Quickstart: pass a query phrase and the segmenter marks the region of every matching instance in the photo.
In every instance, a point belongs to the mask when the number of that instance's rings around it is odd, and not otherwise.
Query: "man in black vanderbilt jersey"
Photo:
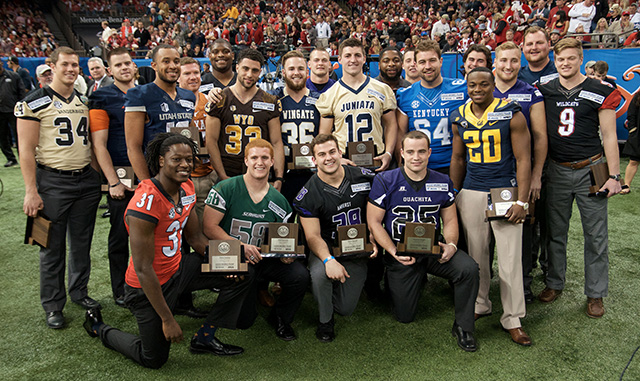
[[[352,166],[341,165],[342,152],[338,149],[338,140],[332,135],[320,134],[311,141],[310,146],[318,172],[303,186],[293,203],[294,207],[299,214],[308,244],[314,255],[309,255],[309,263],[313,293],[319,308],[319,323],[316,335],[321,342],[332,342],[335,336],[333,315],[334,311],[341,315],[351,315],[355,309],[367,275],[367,258],[334,258],[331,254],[338,226],[360,224],[366,221],[365,213],[368,195],[375,174],[366,169]],[[376,249],[370,257],[376,257]]]
[[[555,64],[560,77],[538,85],[545,99],[545,104],[549,142],[548,147],[547,192],[548,256],[549,264],[545,290],[539,295],[540,301],[548,303],[554,301],[565,287],[567,237],[574,199],[576,199],[580,214],[584,233],[585,293],[587,297],[587,316],[594,318],[600,318],[605,312],[602,300],[608,294],[608,230],[606,197],[588,197],[590,182],[590,166],[602,162],[604,153],[610,177],[600,190],[609,197],[620,192],[619,156],[616,133],[615,112],[621,98],[619,91],[605,82],[585,77],[579,71],[583,58],[582,46],[578,40],[564,39],[554,46]],[[602,145],[598,132],[602,135]]]

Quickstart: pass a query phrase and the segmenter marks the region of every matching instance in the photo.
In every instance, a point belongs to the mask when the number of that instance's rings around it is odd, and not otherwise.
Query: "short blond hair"
[[[498,46],[495,50],[495,52],[496,58],[500,52],[508,50],[516,50],[521,53],[521,49],[513,42],[509,41],[507,41]]]
[[[577,49],[580,57],[583,57],[583,53],[582,42],[576,39],[570,38],[564,38],[555,45],[553,49],[555,56],[559,54],[563,51],[567,49]]]

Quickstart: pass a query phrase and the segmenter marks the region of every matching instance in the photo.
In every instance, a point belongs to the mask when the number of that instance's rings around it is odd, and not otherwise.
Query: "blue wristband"
[[[329,260],[336,259],[332,256],[331,256],[327,257],[327,258],[323,260],[323,264],[326,264]]]

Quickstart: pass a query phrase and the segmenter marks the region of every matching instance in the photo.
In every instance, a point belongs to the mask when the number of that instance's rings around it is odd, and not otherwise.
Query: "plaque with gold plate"
[[[293,169],[299,170],[302,169],[308,169],[315,168],[312,158],[312,154],[310,144],[292,144],[291,151],[292,162],[288,164],[288,169],[292,170]]]
[[[333,256],[336,257],[352,257],[356,256],[369,257],[373,252],[373,245],[369,242],[366,224],[357,224],[353,225],[339,226],[337,230],[337,240],[338,246],[333,248]]]
[[[440,248],[436,239],[436,224],[427,223],[407,222],[402,233],[401,241],[397,246],[397,255],[402,256],[416,256],[431,255],[441,257]]]
[[[209,240],[207,261],[201,265],[201,272],[226,273],[243,273],[248,272],[248,264],[244,260],[244,248],[239,240]]]
[[[607,163],[602,161],[589,167],[590,173],[589,171],[591,187],[590,185],[588,197],[606,197],[609,191],[601,192],[599,191],[602,187],[609,179],[609,171]]]
[[[182,126],[170,127],[170,132],[180,134],[196,142],[198,149],[198,155],[208,155],[204,139],[201,133],[195,125],[192,123],[188,126]]]
[[[113,166],[119,181],[124,185],[134,190],[137,186],[135,182],[136,177],[133,168],[130,166]],[[108,192],[109,188],[109,184],[102,184],[101,190],[104,192]]]
[[[268,224],[265,234],[267,238],[266,242],[261,247],[261,254],[263,258],[280,258],[284,257],[301,258],[305,257],[304,250],[304,246],[298,244],[299,230],[299,225],[296,223],[275,223],[273,222]]]
[[[44,248],[47,248],[49,244],[49,238],[51,225],[51,221],[50,221],[39,214],[35,217],[28,217],[27,222],[25,234],[24,244],[39,245]]]
[[[348,142],[347,149],[348,153],[348,157],[356,166],[365,167],[378,167],[382,164],[380,160],[374,160],[375,154],[375,146],[374,141],[370,140],[368,141]]]
[[[485,213],[488,220],[494,220],[507,219],[506,214],[509,209],[518,202],[518,187],[507,187],[505,188],[491,188],[489,196],[487,209]],[[525,210],[527,214],[525,218],[530,219],[530,211],[527,203]]]

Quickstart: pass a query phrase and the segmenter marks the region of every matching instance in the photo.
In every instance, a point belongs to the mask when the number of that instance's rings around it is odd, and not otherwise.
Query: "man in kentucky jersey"
[[[475,351],[477,347],[474,335],[474,303],[478,290],[478,266],[471,257],[457,248],[458,228],[453,186],[447,175],[428,169],[428,161],[431,152],[427,135],[420,131],[413,131],[404,136],[401,146],[401,152],[404,163],[403,167],[379,174],[375,177],[369,196],[369,203],[367,209],[367,220],[372,233],[379,245],[385,249],[386,254],[384,260],[387,270],[388,281],[394,308],[394,315],[399,322],[408,323],[414,321],[424,278],[429,273],[448,279],[453,283],[454,291],[455,317],[452,332],[460,348],[466,351]],[[407,222],[431,223],[436,225],[436,238],[442,252],[441,257],[431,256],[413,257],[397,252],[397,245],[401,238]]]
[[[293,162],[292,144],[301,144],[310,143],[317,133],[320,117],[315,105],[317,98],[312,95],[310,91],[305,85],[307,70],[306,60],[300,51],[291,51],[282,56],[283,75],[285,86],[279,101],[281,108],[280,119],[286,166]],[[290,203],[301,188],[308,181],[312,174],[311,169],[285,169],[284,182],[281,192]]]
[[[587,298],[587,315],[594,318],[600,318],[605,312],[602,299],[608,292],[608,237],[607,198],[621,191],[618,148],[615,119],[615,112],[621,98],[619,91],[605,82],[585,77],[579,70],[584,55],[579,40],[563,39],[554,46],[555,64],[560,77],[539,85],[540,90],[545,98],[547,128],[549,139],[549,162],[547,172],[548,261],[549,265],[545,288],[538,298],[544,302],[552,302],[564,290],[566,269],[566,245],[573,200],[577,201],[584,232],[585,292]],[[610,177],[599,191],[606,192],[607,197],[587,197],[590,184],[590,166],[603,162],[603,150]]]
[[[494,235],[497,249],[503,313],[500,320],[503,328],[509,332],[513,341],[521,345],[531,345],[531,340],[521,327],[520,319],[526,315],[523,287],[521,255],[522,245],[522,227],[528,207],[531,155],[530,157],[530,135],[518,103],[510,100],[493,98],[494,78],[489,68],[477,67],[467,75],[468,94],[471,101],[453,111],[450,117],[453,129],[453,149],[451,167],[451,178],[456,189],[461,189],[456,200],[470,254],[480,267],[480,284],[475,309],[476,318],[490,314],[492,307],[489,297],[490,273],[489,247],[491,231]],[[503,220],[486,221],[485,212],[490,188],[518,187],[517,202],[508,209]]]
[[[126,273],[125,301],[138,322],[139,336],[124,332],[104,324],[99,308],[88,309],[83,327],[91,337],[99,337],[105,346],[121,353],[144,367],[157,369],[164,365],[168,359],[171,343],[182,342],[183,332],[173,314],[179,295],[185,292],[215,287],[221,289],[215,305],[209,313],[204,323],[192,339],[190,350],[194,353],[211,353],[222,356],[236,355],[243,352],[242,348],[220,342],[215,336],[217,328],[235,328],[243,300],[250,288],[250,280],[238,281],[214,274],[201,272],[202,258],[208,243],[199,226],[197,215],[193,212],[195,201],[195,190],[189,177],[195,159],[196,147],[191,140],[181,135],[169,133],[160,133],[149,144],[146,151],[150,173],[155,177],[141,181],[126,211],[126,223],[130,236],[132,258]],[[183,253],[181,249],[183,236],[197,252]]]
[[[521,107],[521,111],[525,117],[532,139],[532,167],[528,202],[534,204],[540,197],[542,182],[542,174],[547,152],[547,136],[544,104],[542,95],[538,89],[518,79],[518,75],[521,65],[521,52],[519,47],[512,42],[506,42],[497,47],[495,65],[496,85],[493,94],[495,98],[507,98],[518,102]],[[525,300],[529,304],[534,300],[531,288],[532,277],[531,276],[533,256],[537,249],[533,250],[533,239],[535,227],[532,223],[526,221],[523,227],[523,246],[522,257]]]
[[[51,221],[48,248],[40,248],[40,300],[46,314],[47,326],[56,329],[63,328],[65,323],[62,311],[66,301],[65,283],[66,241],[68,234],[69,246],[69,263],[68,286],[71,300],[87,309],[100,305],[86,294],[90,273],[90,251],[97,209],[100,198],[100,175],[91,166],[91,144],[89,138],[89,110],[73,86],[79,72],[79,58],[76,52],[66,46],[55,50],[51,56],[54,79],[50,86],[35,90],[15,105],[14,113],[17,118],[17,126],[22,175],[25,182],[24,213],[33,218],[39,214]]]
[[[159,133],[170,131],[170,127],[186,127],[191,123],[195,107],[196,99],[193,92],[177,87],[177,82],[181,72],[180,63],[180,55],[174,46],[162,44],[153,49],[151,66],[156,72],[156,79],[151,83],[130,89],[125,96],[125,131],[128,156],[135,173],[139,180],[150,178],[143,152],[147,144]]]
[[[339,60],[343,70],[343,77],[327,91],[320,96],[316,105],[321,117],[319,133],[326,134],[336,134],[341,152],[346,153],[347,142],[374,140],[376,159],[383,163],[377,171],[383,171],[389,166],[395,146],[397,127],[395,112],[396,102],[392,89],[387,85],[364,74],[363,67],[366,57],[362,43],[354,38],[349,38],[340,44],[339,53]]]
[[[222,91],[220,102],[215,103],[209,102],[205,108],[206,113],[207,149],[220,180],[243,174],[244,169],[245,146],[254,139],[266,139],[272,143],[274,150],[274,167],[275,177],[274,186],[279,190],[282,184],[284,169],[284,157],[279,118],[280,114],[276,97],[267,93],[256,86],[264,60],[262,54],[253,49],[245,49],[238,56],[238,61],[236,68],[238,79],[234,85],[226,88]]]
[[[125,139],[124,120],[125,115],[124,108],[125,94],[135,86],[135,67],[127,48],[120,47],[109,51],[107,55],[108,69],[113,77],[114,83],[96,90],[89,96],[90,118],[90,130],[95,155],[109,186],[107,199],[110,213],[110,228],[108,242],[108,253],[112,292],[117,305],[124,307],[124,291],[125,277],[129,256],[128,234],[124,222],[124,216],[126,208],[133,195],[132,184],[123,184],[114,167],[130,166]]]
[[[280,192],[268,183],[269,172],[274,162],[274,153],[272,145],[264,139],[254,139],[245,146],[244,154],[247,170],[245,174],[221,181],[213,187],[207,198],[203,225],[204,233],[211,239],[238,239],[242,244],[246,260],[250,263],[249,270],[254,281],[260,278],[278,282],[282,285],[282,292],[277,300],[269,318],[271,324],[275,326],[277,336],[286,341],[295,340],[296,336],[291,324],[304,296],[309,280],[309,273],[302,263],[292,258],[263,258],[260,251],[261,245],[264,241],[264,234],[269,222],[287,222],[292,212],[291,206]],[[245,300],[238,327],[243,329],[251,327],[257,316],[256,306],[257,292],[256,282],[252,282],[254,286]]]
[[[193,122],[204,139],[206,134],[205,122],[206,116],[204,109],[207,102],[207,98],[203,93],[199,92],[201,85],[200,66],[197,60],[190,57],[182,57],[180,63],[181,69],[181,73],[178,81],[179,87],[193,92],[196,99]],[[209,156],[199,156],[196,161],[191,177],[196,191],[196,205],[195,209],[201,223],[204,210],[204,202],[211,188],[217,181],[217,175],[213,169]]]
[[[398,106],[397,117],[399,129],[398,141],[400,141],[406,132],[416,130],[422,131],[429,137],[432,153],[429,159],[429,168],[444,173],[448,174],[451,157],[451,147],[452,135],[449,123],[449,113],[467,101],[466,88],[466,81],[459,79],[442,78],[441,74],[442,60],[440,48],[436,41],[425,41],[418,44],[415,51],[417,69],[420,74],[420,80],[407,89],[399,89],[397,94]]]
[[[334,325],[334,312],[344,316],[351,315],[356,307],[367,276],[367,258],[343,256],[336,258],[332,255],[333,249],[337,244],[337,227],[366,223],[365,216],[367,198],[375,173],[363,168],[341,165],[342,154],[338,147],[336,136],[320,134],[310,144],[314,162],[319,170],[302,188],[294,201],[294,207],[299,214],[301,223],[304,230],[307,243],[313,254],[308,258],[314,297],[318,304],[319,322],[315,335],[321,342],[330,342],[335,338]],[[377,248],[371,256],[377,255]]]

